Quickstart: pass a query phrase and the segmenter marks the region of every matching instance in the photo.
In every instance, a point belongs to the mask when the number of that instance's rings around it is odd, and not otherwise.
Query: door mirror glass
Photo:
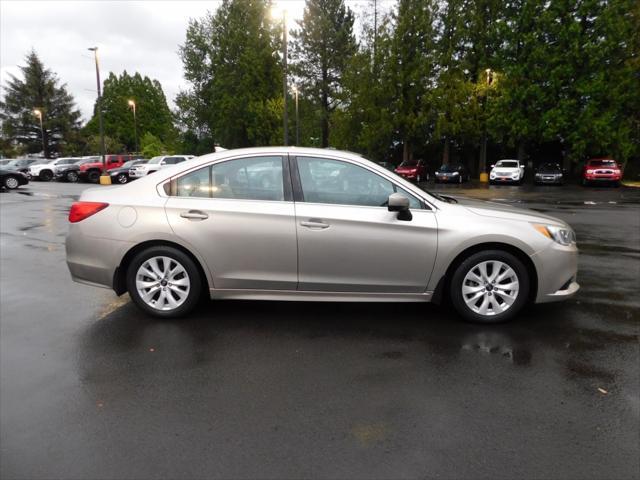
[[[407,221],[412,219],[412,215],[409,209],[410,203],[410,199],[399,193],[394,193],[389,195],[387,205],[388,203],[388,210],[394,212],[398,212],[398,219],[401,220]]]

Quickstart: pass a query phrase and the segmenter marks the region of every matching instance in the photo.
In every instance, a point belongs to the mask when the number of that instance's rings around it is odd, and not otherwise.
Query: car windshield
[[[452,172],[457,171],[460,167],[457,165],[448,164],[446,165],[442,165],[439,170],[439,171],[444,172]]]
[[[159,164],[163,160],[164,156],[157,156],[152,158],[151,158],[148,163],[151,164]]]
[[[613,160],[605,159],[601,159],[603,160],[590,160],[589,162],[589,166],[596,167],[608,167],[613,168],[617,167],[617,163]]]
[[[518,161],[508,160],[502,160],[497,162],[496,167],[507,168],[518,168],[519,164]]]
[[[76,162],[76,159],[66,159],[58,161],[57,165],[65,165],[72,164]]]
[[[408,167],[417,166],[418,162],[419,161],[415,159],[411,159],[409,160],[404,161],[398,166],[403,167]]]
[[[541,171],[553,171],[560,170],[560,168],[559,164],[555,163],[544,163],[540,168]]]

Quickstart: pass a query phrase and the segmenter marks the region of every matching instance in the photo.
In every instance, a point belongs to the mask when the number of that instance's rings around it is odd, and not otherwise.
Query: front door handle
[[[193,220],[204,220],[208,218],[207,214],[201,211],[197,210],[188,210],[190,211],[180,213],[180,217],[188,219]]]
[[[300,225],[311,229],[325,229],[329,227],[330,225],[326,223],[325,223],[318,219],[311,219],[309,220],[300,222]]]

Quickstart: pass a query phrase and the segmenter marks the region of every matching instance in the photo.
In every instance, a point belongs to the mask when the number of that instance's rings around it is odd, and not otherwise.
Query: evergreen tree
[[[160,83],[136,72],[132,77],[125,71],[119,76],[111,72],[104,82],[102,99],[104,130],[105,134],[124,146],[127,151],[134,151],[136,147],[133,112],[128,102],[132,99],[136,105],[136,125],[139,145],[141,137],[147,132],[157,137],[164,143],[171,144],[175,143],[177,132],[173,123],[173,118]],[[98,134],[98,125],[97,112],[84,129],[86,134],[93,135]],[[96,112],[97,102],[94,111]]]
[[[292,55],[294,61],[293,70],[298,78],[302,92],[316,103],[320,116],[320,145],[326,148],[329,144],[329,125],[330,115],[336,108],[340,99],[341,81],[349,59],[355,54],[357,47],[353,32],[354,16],[352,11],[345,5],[343,0],[307,0],[304,11],[303,18],[299,23],[299,28],[292,31],[293,42]]]
[[[9,75],[4,97],[0,103],[0,120],[2,120],[2,135],[4,140],[25,147],[28,152],[42,152],[44,138],[44,156],[49,158],[64,149],[65,137],[79,128],[80,113],[76,108],[73,98],[67,91],[65,84],[60,84],[56,74],[44,66],[34,50],[25,57],[26,65],[20,67],[23,79]],[[34,109],[40,110],[42,117],[42,132],[39,119],[34,115]]]
[[[182,124],[186,126],[191,136],[212,138],[224,148],[233,148],[281,143],[282,133],[281,121],[283,104],[281,92],[282,72],[277,53],[279,31],[270,18],[270,2],[263,0],[225,0],[215,14],[209,14],[203,19],[190,21],[185,43],[180,49],[186,78],[191,84],[190,90],[180,93],[176,100]]]

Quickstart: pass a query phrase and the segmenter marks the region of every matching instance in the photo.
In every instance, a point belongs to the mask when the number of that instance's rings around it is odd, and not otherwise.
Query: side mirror
[[[387,205],[388,203],[388,210],[394,212],[398,212],[397,220],[408,221],[412,220],[412,215],[409,209],[410,202],[408,198],[403,195],[399,193],[394,193],[389,195]]]
[[[494,168],[495,166],[495,164],[491,164],[490,167],[490,168]]]

